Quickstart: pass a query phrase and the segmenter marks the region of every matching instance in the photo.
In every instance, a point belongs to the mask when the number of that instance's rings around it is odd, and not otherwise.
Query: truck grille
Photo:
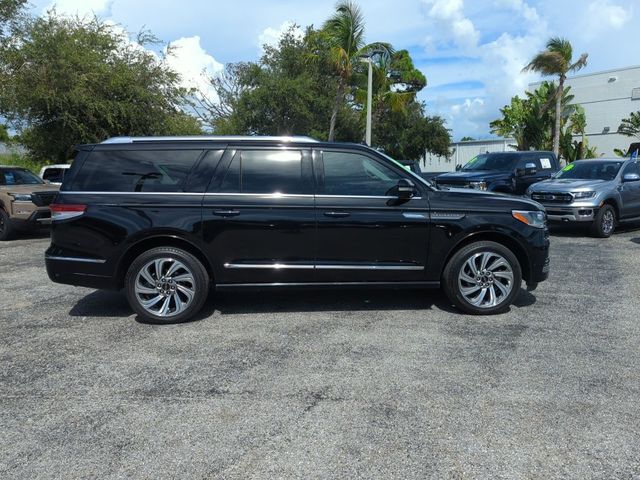
[[[568,193],[539,192],[532,192],[531,199],[542,203],[548,204],[552,203],[555,204],[569,204],[573,202],[573,196]]]
[[[49,191],[47,192],[35,192],[31,195],[33,203],[39,207],[48,206],[53,202],[58,192],[56,191]]]
[[[468,182],[464,181],[465,182],[450,182],[452,181],[440,182],[436,181],[436,185],[439,187],[450,188],[470,188]]]

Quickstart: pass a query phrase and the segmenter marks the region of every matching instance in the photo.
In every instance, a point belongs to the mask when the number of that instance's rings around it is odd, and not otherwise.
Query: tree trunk
[[[556,98],[555,113],[555,124],[553,140],[553,151],[557,158],[560,158],[559,151],[560,136],[561,120],[561,115],[563,92],[565,77],[564,75],[560,75],[558,89]]]
[[[328,142],[333,142],[335,137],[335,128],[338,111],[342,100],[344,95],[344,83],[341,77],[339,82],[337,92],[334,103],[331,117],[330,122],[330,126],[328,138]]]

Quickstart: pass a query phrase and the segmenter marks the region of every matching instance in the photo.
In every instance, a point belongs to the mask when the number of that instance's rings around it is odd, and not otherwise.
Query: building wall
[[[463,165],[476,156],[483,153],[508,151],[517,150],[512,146],[516,141],[513,139],[494,139],[492,140],[483,140],[452,143],[450,147],[452,154],[449,159],[426,152],[425,158],[421,164],[422,172],[443,172],[454,171],[457,165]]]
[[[587,138],[590,146],[596,146],[598,154],[609,157],[614,155],[614,148],[626,149],[634,139],[618,134],[617,131],[622,119],[628,117],[631,112],[640,111],[640,66],[625,68],[569,77],[565,84],[571,87],[571,94],[575,97],[572,103],[578,103],[584,108],[587,119]],[[537,82],[529,85],[529,91],[535,90],[541,83]],[[636,95],[631,94],[636,88]]]

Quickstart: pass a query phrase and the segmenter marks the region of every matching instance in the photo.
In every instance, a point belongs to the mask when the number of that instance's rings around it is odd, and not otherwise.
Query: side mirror
[[[635,173],[628,173],[623,176],[622,182],[630,182],[639,181],[640,179],[640,175]]]
[[[458,164],[459,165],[456,165],[455,169],[456,171],[460,171],[462,169],[462,165]]]
[[[408,179],[403,178],[398,181],[396,188],[396,193],[398,198],[405,199],[411,198],[415,192],[415,186],[413,182]]]

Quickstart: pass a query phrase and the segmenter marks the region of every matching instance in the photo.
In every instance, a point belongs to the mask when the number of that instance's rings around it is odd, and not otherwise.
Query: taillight
[[[52,221],[64,220],[76,217],[83,215],[86,210],[87,206],[86,205],[72,204],[52,204],[48,207],[50,208]]]

